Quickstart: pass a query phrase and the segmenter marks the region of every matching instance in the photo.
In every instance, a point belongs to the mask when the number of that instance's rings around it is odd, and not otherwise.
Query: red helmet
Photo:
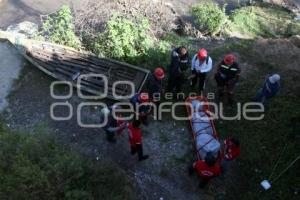
[[[227,55],[226,55],[224,59],[224,63],[227,65],[232,65],[235,59],[235,56],[233,54],[229,54]]]
[[[164,78],[164,71],[161,67],[157,67],[159,68],[156,68],[154,73],[156,78],[159,79],[159,80]]]
[[[206,58],[208,54],[206,49],[203,48],[199,50],[197,54],[199,60],[203,61],[205,58],[206,60]]]
[[[141,93],[139,96],[139,100],[143,103],[145,103],[149,101],[149,97],[148,93]]]

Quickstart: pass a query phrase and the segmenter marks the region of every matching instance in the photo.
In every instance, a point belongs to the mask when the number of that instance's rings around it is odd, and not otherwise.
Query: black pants
[[[184,75],[181,75],[174,77],[170,74],[168,84],[168,92],[173,92],[174,88],[175,90],[175,92],[178,93],[182,92],[182,86],[184,83]]]
[[[202,92],[203,91],[206,77],[206,73],[195,73],[196,76],[192,79],[192,88],[193,86],[194,88],[198,81],[199,87],[198,85],[199,89],[199,92]]]
[[[131,154],[134,155],[137,153],[138,154],[138,158],[141,159],[142,159],[144,155],[143,154],[143,149],[142,144],[138,144],[134,146],[131,146]]]

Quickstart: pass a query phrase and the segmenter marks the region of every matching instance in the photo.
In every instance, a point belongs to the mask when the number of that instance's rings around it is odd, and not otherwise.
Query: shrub
[[[71,10],[68,6],[62,6],[60,10],[56,13],[52,14],[53,15],[46,17],[48,18],[44,21],[43,21],[41,30],[39,34],[39,36],[43,37],[47,40],[51,42],[76,48],[80,48],[81,44],[80,40],[79,39],[75,34],[75,32]]]
[[[126,19],[126,18],[121,16],[115,12],[107,23],[105,32],[100,34],[97,40],[94,45],[93,52],[99,55],[105,56],[113,58],[119,59],[130,62],[134,61],[137,58],[145,55],[150,48],[153,47],[155,39],[151,37],[150,30],[150,26],[148,20],[140,17],[133,20]]]
[[[17,133],[2,129],[0,124],[0,180],[0,199],[79,199],[132,199],[132,192],[129,181],[123,171],[114,165],[102,163],[103,164],[96,163],[75,153],[62,148],[51,136],[41,129],[37,129],[34,133],[30,134],[22,133]]]
[[[226,4],[222,9],[215,3],[211,2],[203,2],[192,7],[191,10],[192,14],[196,16],[196,22],[199,26],[201,31],[206,35],[208,34],[211,35],[215,35],[221,32],[225,25],[227,20],[227,17],[225,13],[225,8]]]
[[[249,6],[243,7],[234,11],[234,12],[230,17],[233,26],[233,30],[247,36],[254,37],[260,36],[263,37],[289,36],[299,33],[300,29],[300,23],[293,21],[294,14],[287,10],[280,7],[263,4],[258,4],[254,6]]]

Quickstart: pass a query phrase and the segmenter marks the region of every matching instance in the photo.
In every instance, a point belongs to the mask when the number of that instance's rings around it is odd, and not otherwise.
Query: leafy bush
[[[74,200],[78,199],[132,199],[132,191],[130,186],[130,182],[126,179],[126,175],[115,166],[106,164],[98,164],[88,159],[84,158],[79,155],[64,149],[49,135],[41,129],[37,129],[34,133],[30,134],[11,132],[0,127],[0,193],[0,199],[70,199]]]
[[[211,2],[203,2],[192,7],[191,9],[192,15],[193,13],[196,17],[196,21],[199,26],[201,31],[205,34],[215,35],[221,32],[225,25],[227,20],[227,17],[225,13],[225,8],[226,4],[222,9],[218,6],[218,4]]]
[[[280,7],[267,5],[263,4],[259,4],[254,6],[248,6],[235,10],[233,14],[230,16],[233,26],[234,31],[235,31],[248,36],[255,37],[259,36],[266,37],[287,36],[291,36],[300,32],[300,23],[293,21],[294,14],[287,10]]]
[[[60,10],[56,13],[51,16],[48,16],[46,20],[44,21],[42,25],[42,29],[39,34],[39,36],[45,37],[45,39],[51,42],[76,48],[80,48],[81,44],[80,40],[79,39],[75,34],[75,30],[71,10],[68,6],[62,6]]]
[[[154,45],[155,38],[151,37],[150,30],[150,26],[148,20],[145,18],[137,18],[133,21],[121,16],[115,12],[107,23],[106,31],[103,33],[101,33],[94,45],[93,52],[99,55],[105,56],[113,58],[119,59],[130,62],[134,61],[136,58],[146,54],[149,49]]]

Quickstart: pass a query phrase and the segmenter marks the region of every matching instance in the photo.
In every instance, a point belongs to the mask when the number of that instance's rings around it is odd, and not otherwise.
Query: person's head
[[[203,62],[206,58],[207,58],[208,54],[206,49],[203,48],[199,50],[197,54],[198,59]]]
[[[110,108],[112,113],[115,113],[117,116],[120,112],[119,111],[120,108],[121,110],[121,106],[119,105],[113,104]]]
[[[274,74],[269,77],[269,81],[273,84],[279,81],[280,79],[280,75],[278,74]]]
[[[186,55],[187,53],[187,48],[183,46],[181,47],[179,47],[178,52],[180,57],[182,57]]]
[[[230,54],[226,55],[224,59],[224,63],[227,65],[232,65],[233,64],[235,60],[235,56],[233,54]]]
[[[231,138],[230,141],[233,142],[231,143],[237,147],[241,146],[240,145],[240,141],[236,138]]]
[[[212,152],[208,152],[206,155],[205,160],[206,164],[211,167],[214,166],[217,160],[213,154]]]
[[[132,123],[133,127],[138,128],[139,127],[141,123],[140,120],[134,120]]]
[[[109,108],[105,107],[100,110],[102,116],[107,116],[111,113],[110,112]]]
[[[154,72],[155,78],[159,80],[162,80],[164,77],[164,71],[161,67],[157,67]]]
[[[145,103],[149,101],[149,94],[147,93],[140,93],[139,97],[139,101],[142,103]]]

